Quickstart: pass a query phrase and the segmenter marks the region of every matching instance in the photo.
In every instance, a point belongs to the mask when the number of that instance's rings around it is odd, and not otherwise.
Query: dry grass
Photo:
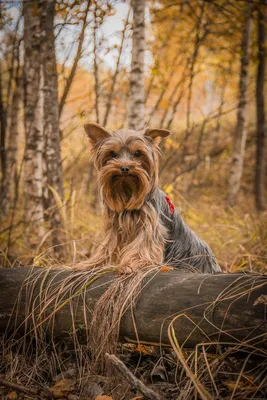
[[[253,210],[251,198],[234,209],[228,210],[224,209],[224,199],[218,197],[215,202],[213,193],[205,192],[206,188],[196,188],[186,199],[176,190],[171,194],[174,202],[178,205],[188,225],[194,230],[210,245],[223,269],[230,272],[245,270],[264,272],[266,268],[267,254],[267,213],[258,214]],[[62,247],[65,253],[64,262],[71,265],[86,259],[101,240],[100,233],[102,224],[101,207],[99,203],[94,207],[90,204],[90,194],[79,193],[76,191],[68,193],[63,214],[65,238]],[[9,220],[3,221],[0,237],[0,241],[3,245],[1,252],[2,266],[7,267],[14,265],[15,261],[28,265],[32,263],[39,266],[51,266],[58,262],[53,259],[53,250],[50,245],[51,232],[48,232],[34,248],[29,248],[27,239],[24,234],[24,226],[21,222],[22,218],[21,212],[17,212],[12,233],[12,239],[8,250],[6,246],[9,232]]]
[[[212,318],[209,317],[209,311],[222,301],[222,302],[228,299],[232,300],[227,310],[230,312],[231,304],[243,297],[249,296],[259,287],[266,286],[267,282],[258,280],[256,275],[248,275],[246,279],[239,277],[233,283],[223,290],[214,302],[207,306],[203,316],[211,324],[220,332],[220,336],[227,336],[228,340],[221,340],[211,341],[201,328],[200,324],[196,324],[186,313],[181,313],[173,318],[168,328],[169,339],[175,354],[183,372],[182,377],[177,383],[181,394],[176,398],[180,400],[196,398],[197,394],[201,399],[206,400],[216,398],[239,399],[249,399],[260,396],[265,398],[266,390],[267,354],[265,345],[267,338],[267,332],[257,334],[241,341],[235,336],[235,332],[228,332],[223,329],[223,324],[220,326],[215,326]],[[188,319],[192,324],[192,331],[189,336],[183,343],[179,343],[175,331],[174,324],[177,320],[181,320],[181,324],[183,319]],[[198,343],[194,350],[189,353],[185,351],[186,342],[195,330],[199,330],[205,339],[202,343]]]
[[[75,377],[72,381],[70,392],[80,396],[85,395],[92,382],[99,383],[100,378],[102,390],[113,390],[113,399],[131,398],[132,394],[124,388],[126,398],[122,397],[111,374],[108,380],[98,373],[107,374],[103,357],[106,352],[119,353],[133,370],[139,376],[152,386],[154,390],[159,391],[167,398],[183,400],[197,398],[208,400],[219,398],[247,400],[256,396],[264,397],[266,393],[267,352],[265,346],[267,333],[257,334],[242,341],[238,340],[233,332],[224,332],[223,325],[215,326],[216,330],[229,337],[228,340],[210,340],[202,329],[184,312],[173,317],[169,324],[168,330],[170,343],[173,351],[163,347],[157,355],[153,355],[153,345],[151,352],[144,351],[141,346],[118,346],[119,321],[128,308],[133,308],[141,288],[141,283],[148,274],[153,278],[160,270],[156,267],[127,276],[115,274],[107,284],[107,289],[93,308],[89,310],[86,298],[91,291],[99,288],[98,279],[114,269],[101,267],[66,275],[62,269],[36,269],[30,272],[18,296],[18,300],[13,311],[16,320],[21,322],[18,312],[23,291],[26,295],[25,323],[25,334],[21,336],[21,327],[17,321],[17,329],[12,336],[4,337],[2,343],[1,371],[5,373],[5,379],[30,387],[53,387],[53,382],[60,373],[63,377],[70,370],[75,368]],[[248,297],[259,287],[267,284],[266,280],[259,279],[257,274],[239,277],[233,283],[223,290],[213,302],[207,305],[203,317],[213,324],[212,310],[220,303],[228,300],[232,303],[243,297]],[[72,328],[69,333],[72,341],[60,342],[54,338],[58,325],[64,332],[64,319],[59,320],[61,311],[67,307],[71,316]],[[184,343],[179,343],[174,323],[185,318],[192,322],[192,331]],[[195,330],[201,330],[204,340],[191,351],[186,350],[186,342]],[[153,383],[153,378],[161,367],[161,379],[159,384]],[[80,326],[85,327],[85,338],[80,335]],[[137,363],[132,360],[134,353],[139,353]],[[79,303],[83,312],[77,314]],[[136,331],[136,337],[138,343],[138,331],[133,320]],[[71,383],[63,379],[67,387]]]

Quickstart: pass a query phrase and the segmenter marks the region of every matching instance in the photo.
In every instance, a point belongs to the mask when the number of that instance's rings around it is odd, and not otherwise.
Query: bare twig
[[[151,400],[161,400],[162,398],[160,395],[149,388],[132,374],[122,361],[119,360],[115,355],[111,355],[107,353],[105,355],[106,360],[114,366],[114,367],[131,385],[133,387],[141,393],[146,397]]]
[[[216,147],[209,152],[201,157],[197,158],[195,161],[181,169],[181,170],[175,173],[175,176],[166,184],[173,184],[179,176],[184,175],[184,174],[196,169],[199,165],[200,163],[204,162],[207,156],[211,158],[214,158],[218,156],[224,152],[227,149],[228,145],[224,145],[226,146],[220,146]]]
[[[42,389],[40,390],[32,388],[25,387],[25,386],[8,381],[0,377],[0,386],[3,386],[11,389],[17,392],[21,392],[26,394],[30,396],[34,396],[35,400],[37,398],[42,399],[46,398],[47,399],[54,399],[54,396],[47,390]]]

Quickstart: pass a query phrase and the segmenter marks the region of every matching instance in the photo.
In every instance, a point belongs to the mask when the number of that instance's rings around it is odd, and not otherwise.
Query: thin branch
[[[104,127],[107,124],[109,115],[110,113],[111,105],[114,93],[117,77],[119,73],[120,62],[121,60],[121,55],[122,55],[126,32],[129,21],[130,11],[131,13],[131,7],[129,7],[129,9],[125,23],[122,33],[122,37],[117,60],[115,71],[113,76],[110,90],[106,106],[105,116],[104,117],[103,123]]]
[[[167,182],[168,185],[173,184],[174,184],[178,177],[182,176],[183,175],[196,169],[201,163],[205,161],[207,157],[213,158],[217,157],[221,154],[228,148],[228,143],[227,145],[214,147],[214,148],[201,157],[199,157],[191,163],[188,165],[181,168],[178,172],[176,171],[174,176],[171,180]]]
[[[166,47],[169,41],[172,34],[178,23],[178,22],[176,19],[172,24],[170,28],[167,33],[165,38],[161,45],[160,50],[159,48],[159,53],[154,66],[153,69],[158,69],[160,64],[160,60],[162,59],[162,52]],[[155,78],[155,74],[152,73],[151,76],[150,82],[149,82],[147,90],[145,96],[145,105],[149,97],[150,92],[153,86]]]
[[[6,108],[4,104],[3,96],[2,73],[2,63],[0,59],[0,157],[2,176],[2,180],[4,180],[6,171],[6,151],[5,147],[6,139],[6,133],[7,123]]]
[[[205,11],[205,3],[203,0],[201,6],[201,11],[197,24],[195,41],[193,54],[190,67],[190,79],[188,88],[187,109],[186,120],[187,132],[189,132],[190,128],[191,106],[192,93],[193,81],[195,75],[194,70],[200,46],[201,43],[207,34],[207,22],[205,25],[203,34],[201,36],[201,30],[203,26],[204,15]]]
[[[168,128],[166,129],[170,129],[172,123],[177,110],[178,106],[180,103],[184,94],[184,90],[183,85],[179,94],[179,95],[174,103],[172,108],[172,112],[166,127]]]
[[[83,44],[85,35],[85,30],[87,25],[86,20],[87,22],[87,17],[91,3],[91,2],[92,1],[88,0],[83,20],[82,27],[79,39],[79,41],[76,54],[74,60],[70,73],[66,81],[66,84],[60,101],[59,108],[59,116],[61,115],[71,86],[78,64],[79,61],[81,57]]]
[[[174,156],[176,157],[177,155],[177,150],[175,149],[170,155],[164,163],[161,168],[160,173],[159,171],[159,176],[161,176],[168,166],[168,169],[172,169],[171,168],[170,164]],[[221,116],[226,115],[236,110],[236,106],[232,108],[227,110],[223,112],[221,111],[219,111]],[[218,118],[218,113],[217,113],[209,117],[206,117],[210,119],[206,122],[209,122],[217,118]],[[195,125],[194,128],[195,129],[199,127],[200,126],[202,126],[203,122],[200,123]],[[181,141],[181,147],[183,143]]]
[[[149,123],[157,110],[159,106],[171,83],[171,80],[176,70],[176,68],[180,61],[182,57],[179,53],[177,53],[173,60],[172,65],[173,63],[173,67],[172,67],[168,76],[164,81],[162,89],[154,106],[146,122],[146,125],[149,124]]]
[[[176,95],[177,91],[178,91],[179,87],[185,83],[187,68],[189,64],[190,60],[190,58],[189,56],[185,65],[183,73],[180,79],[176,84],[173,89],[169,97],[169,101],[167,102],[171,105],[167,108],[166,108],[161,120],[160,125],[162,128],[166,119],[169,112],[170,106],[173,105],[173,100]]]
[[[94,68],[95,88],[95,107],[96,117],[96,121],[98,124],[100,120],[99,117],[99,79],[98,66],[97,49],[98,45],[97,44],[97,28],[98,28],[96,19],[97,15],[96,11],[97,11],[96,5],[95,4],[94,15],[94,20],[93,37],[93,41],[94,47],[93,45],[94,63]]]
[[[118,359],[115,355],[110,355],[106,353],[105,357],[108,362],[112,364],[112,365],[120,374],[124,378],[129,382],[129,384],[141,393],[146,397],[151,400],[162,400],[162,397],[157,393],[152,390],[146,385],[134,376],[131,371],[127,368],[123,362]]]
[[[8,388],[13,390],[17,392],[25,393],[25,394],[30,396],[34,396],[40,399],[46,398],[49,399],[53,399],[54,397],[48,390],[42,389],[40,390],[32,388],[25,387],[25,386],[8,381],[0,377],[0,385]]]

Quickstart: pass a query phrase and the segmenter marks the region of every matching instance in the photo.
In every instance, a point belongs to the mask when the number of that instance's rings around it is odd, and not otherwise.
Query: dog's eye
[[[112,158],[117,158],[118,156],[118,154],[116,152],[112,151],[111,150],[110,155]]]
[[[135,151],[134,156],[136,157],[140,157],[141,156],[141,152],[139,151]]]

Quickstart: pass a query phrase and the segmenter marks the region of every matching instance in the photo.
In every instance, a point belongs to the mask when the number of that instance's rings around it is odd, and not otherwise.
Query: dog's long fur
[[[183,221],[177,210],[173,208],[165,194],[158,187],[158,146],[160,139],[167,137],[171,132],[161,129],[147,129],[143,132],[129,131],[122,131],[110,133],[97,124],[89,123],[84,126],[92,148],[95,165],[99,173],[99,178],[101,193],[104,205],[105,236],[103,242],[96,251],[89,261],[88,268],[94,265],[112,265],[117,267],[120,272],[136,271],[147,266],[158,265],[167,265],[188,270],[209,273],[221,271],[211,250]]]

